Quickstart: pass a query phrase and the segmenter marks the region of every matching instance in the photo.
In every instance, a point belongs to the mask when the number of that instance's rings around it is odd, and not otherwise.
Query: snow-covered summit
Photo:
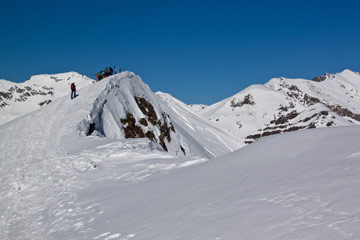
[[[95,81],[86,76],[75,72],[66,72],[68,73],[35,75],[23,83],[16,83],[4,80],[0,80],[0,124],[7,122],[15,118],[38,109],[41,107],[46,105],[58,98],[70,94],[70,83],[75,83],[78,90],[90,84]]]

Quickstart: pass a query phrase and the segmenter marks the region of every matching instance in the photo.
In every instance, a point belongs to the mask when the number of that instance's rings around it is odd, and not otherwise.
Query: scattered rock
[[[142,112],[147,118],[147,120],[155,126],[157,122],[157,116],[153,106],[149,103],[143,98],[139,97],[135,97],[135,100],[138,106]]]
[[[8,92],[0,92],[0,100],[2,98],[10,100],[11,98],[12,100],[13,94],[12,96],[11,92],[6,93]]]
[[[48,104],[52,102],[51,100],[45,100],[44,102],[40,102],[39,104],[41,107]]]
[[[352,112],[346,108],[343,107],[339,105],[326,105],[330,110],[334,112],[343,117],[348,117],[360,122],[360,114],[356,114]]]
[[[251,94],[246,94],[248,95],[245,95],[243,100],[238,102],[235,101],[235,98],[232,99],[230,104],[232,108],[233,107],[242,107],[244,105],[253,105],[251,106],[255,105],[255,103]]]
[[[322,81],[326,80],[326,77],[324,76],[317,76],[313,78],[312,81],[318,82],[322,82]]]
[[[269,123],[277,125],[284,124],[290,120],[298,116],[300,114],[295,110],[291,112],[284,116],[282,116],[275,120],[273,120]]]
[[[142,118],[138,121],[144,126],[148,126],[148,122],[147,121],[145,118]]]
[[[91,123],[90,122],[88,131],[86,135],[88,136],[92,134],[94,132],[95,128],[95,123]]]
[[[180,148],[184,155],[186,155],[186,152],[182,145],[180,145]]]

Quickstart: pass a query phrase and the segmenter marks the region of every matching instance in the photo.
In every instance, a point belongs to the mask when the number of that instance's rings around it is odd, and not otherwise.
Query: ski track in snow
[[[343,229],[342,228],[342,224],[349,222],[354,222],[352,223],[360,222],[360,216],[345,212],[339,212],[332,208],[331,207],[331,202],[322,200],[320,196],[313,198],[303,197],[300,192],[293,191],[293,192],[284,193],[262,199],[260,200],[267,202],[271,205],[279,205],[277,206],[284,209],[289,208],[299,216],[289,219],[289,221],[277,226],[283,228],[277,237],[283,239],[291,239],[296,237],[296,232],[303,229],[308,229],[308,231],[312,231],[312,229],[327,227],[337,233],[345,239],[351,239],[356,235]]]
[[[2,161],[2,169],[11,167],[17,170],[11,174],[6,175],[1,185],[3,192],[7,192],[6,196],[3,196],[1,200],[6,207],[4,214],[6,220],[5,224],[6,228],[5,236],[1,239],[8,239],[5,237],[8,233],[9,239],[13,238],[11,234],[15,234],[22,239],[32,238],[33,239],[46,239],[48,234],[58,231],[67,231],[69,227],[77,222],[76,228],[82,228],[74,211],[81,206],[74,206],[75,197],[70,189],[76,180],[76,175],[72,169],[72,159],[58,157],[62,151],[59,147],[61,134],[57,132],[63,129],[62,123],[66,121],[67,116],[64,108],[56,108],[60,110],[53,116],[49,115],[40,118],[36,118],[37,112],[33,117],[27,116],[18,120],[16,124],[12,126],[11,132],[21,130],[23,131],[16,133],[16,136],[21,136],[21,142],[26,144],[19,146],[15,143],[20,139],[12,139],[6,142],[2,141],[0,143],[1,148],[5,149],[5,161]],[[29,127],[24,131],[21,126],[25,120]],[[52,222],[48,222],[49,216],[56,216],[56,220]],[[62,104],[62,102],[58,101],[53,104]],[[47,228],[49,232],[44,232]],[[34,119],[38,121],[30,121]]]

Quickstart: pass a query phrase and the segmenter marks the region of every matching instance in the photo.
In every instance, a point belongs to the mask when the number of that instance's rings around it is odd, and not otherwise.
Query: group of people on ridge
[[[100,81],[102,79],[115,74],[120,73],[122,72],[122,68],[118,68],[118,70],[115,66],[113,67],[107,67],[103,70],[101,70],[95,74],[97,81]],[[71,99],[73,99],[78,96],[76,93],[76,88],[75,83],[71,83],[70,90],[71,88]]]
[[[104,78],[105,78],[114,74],[118,74],[117,73],[115,65],[112,69],[112,67],[107,67],[103,70],[101,70],[95,74],[95,75],[97,79],[97,81],[99,81]],[[118,68],[118,73],[119,73],[123,70],[120,68]]]

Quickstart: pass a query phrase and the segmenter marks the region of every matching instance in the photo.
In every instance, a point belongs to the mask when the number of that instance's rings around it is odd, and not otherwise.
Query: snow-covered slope
[[[346,126],[360,123],[360,74],[349,70],[345,70],[337,74],[326,74],[323,76],[317,77],[312,80],[298,79],[274,78],[264,85],[253,85],[229,98],[205,108],[196,111],[202,116],[222,128],[226,129],[232,135],[242,139],[243,143],[250,143],[259,138],[265,136],[286,132],[309,128],[315,128],[333,126]]]
[[[88,218],[77,210],[81,209],[101,215],[96,206],[83,208],[78,200],[81,189],[86,189],[93,172],[99,169],[108,169],[97,176],[99,181],[116,180],[120,184],[144,181],[154,176],[168,175],[169,171],[194,165],[231,151],[233,140],[225,138],[226,134],[198,118],[194,121],[183,116],[177,116],[173,109],[164,105],[165,100],[151,92],[150,88],[134,73],[124,72],[82,88],[79,97],[72,100],[67,96],[57,98],[47,106],[0,125],[0,233],[0,239],[93,239],[87,235],[79,236],[80,232],[88,232],[82,227],[81,218]],[[111,135],[113,130],[122,133],[132,120],[124,122],[124,125],[115,125],[108,129],[106,123],[97,129],[98,134],[86,136],[86,120],[93,120],[97,123],[110,121],[115,118],[119,122],[130,113],[134,116],[134,124],[139,125],[139,116],[148,122],[147,130],[152,130],[156,139],[140,138],[127,138],[123,135]],[[171,141],[164,140],[168,151],[160,144],[158,134],[164,132],[164,124],[170,130]],[[182,154],[180,146],[175,146],[182,143],[187,154]],[[141,98],[139,102],[145,104],[144,110],[137,101]],[[93,219],[83,220],[92,225]],[[130,130],[129,134],[139,134]],[[151,115],[145,114],[152,109]],[[72,232],[73,227],[79,231]],[[150,123],[155,119],[155,124]],[[153,116],[155,111],[157,118]],[[97,114],[102,113],[101,117]]]
[[[47,74],[33,76],[27,81],[23,83],[16,83],[4,80],[0,80],[0,124],[7,122],[17,117],[38,109],[41,107],[46,105],[58,98],[70,94],[70,85],[73,81],[76,85],[78,90],[90,84],[95,81],[83,75],[81,75],[75,72],[69,72],[67,73],[55,74],[51,75]]]
[[[82,193],[82,198],[89,200],[88,204],[98,204],[105,213],[94,220],[94,236],[102,236],[102,238],[123,234],[125,240],[130,235],[137,239],[308,239],[358,239],[360,235],[358,226],[360,219],[359,196],[360,178],[358,173],[360,169],[360,155],[358,145],[360,133],[360,127],[338,127],[333,128],[309,130],[280,135],[265,139],[226,156],[193,167],[180,169],[164,177],[151,179],[140,184],[118,185],[113,181],[108,181],[106,189],[101,191],[103,182],[94,185]]]
[[[360,156],[358,144],[360,140],[360,126],[314,129],[278,135],[265,138],[230,154],[208,161],[204,158],[176,156],[165,152],[144,139],[131,139],[119,141],[96,136],[82,137],[75,130],[80,117],[93,110],[93,102],[107,85],[109,81],[105,80],[98,83],[97,87],[90,86],[83,89],[84,94],[72,101],[66,98],[56,100],[47,107],[0,126],[0,180],[0,239],[8,240],[17,239],[99,239],[103,240],[118,239],[274,239],[358,239],[360,235],[358,225],[360,221],[359,195],[360,179]]]
[[[161,93],[154,94],[140,78],[131,72],[124,72],[81,88],[80,96],[72,100],[67,96],[56,98],[51,104],[1,125],[0,132],[0,239],[36,239],[43,240],[72,239],[88,240],[133,239],[305,239],[360,239],[359,223],[360,219],[359,196],[360,176],[359,126],[352,126],[305,130],[268,137],[227,155],[221,155],[237,146],[236,142],[225,132],[204,121],[184,104],[167,94]],[[281,90],[275,92],[268,86],[252,86],[236,99],[229,99],[234,109],[245,109],[255,115],[265,110],[261,103],[265,103],[264,95],[277,99],[276,104],[298,110],[307,109],[309,103],[302,104],[300,98],[291,105],[293,98]],[[329,114],[321,113],[319,120],[322,116],[335,115],[334,121],[352,120],[328,110]],[[327,106],[319,102],[310,106],[315,113]],[[296,119],[297,117],[285,119],[277,118],[273,124]],[[153,140],[145,135],[148,131],[152,132]],[[168,152],[161,143],[161,135]],[[329,101],[328,105],[336,104]]]

